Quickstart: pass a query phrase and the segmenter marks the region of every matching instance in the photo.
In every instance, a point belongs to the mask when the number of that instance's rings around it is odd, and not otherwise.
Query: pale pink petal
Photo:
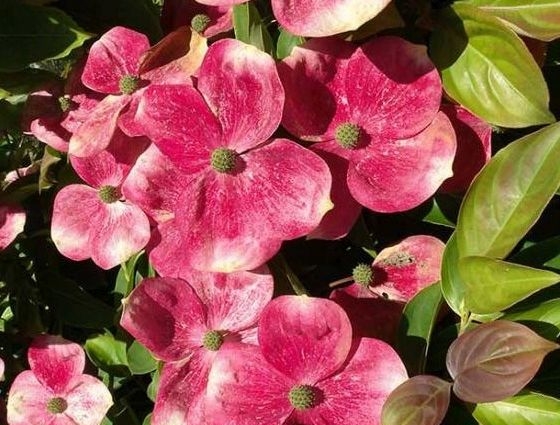
[[[13,382],[8,395],[7,412],[7,420],[10,425],[51,425],[55,415],[48,413],[46,406],[48,401],[56,395],[38,381],[32,371],[27,370],[19,374]]]
[[[119,84],[121,77],[128,75],[137,76],[139,71],[140,59],[143,53],[150,48],[148,39],[144,34],[122,27],[114,27],[102,36],[99,40],[94,43],[90,49],[88,58],[82,76],[82,80],[83,84],[93,90],[103,93],[112,94],[116,94],[120,93]]]
[[[261,314],[259,323],[258,336],[259,342],[264,358],[278,370],[301,384],[314,384],[319,380],[325,378],[334,372],[344,363],[351,347],[352,333],[351,325],[347,315],[342,308],[332,301],[326,299],[312,298],[305,296],[281,296],[271,301]]]
[[[206,308],[190,285],[184,280],[167,278],[144,279],[141,283],[124,302],[123,315],[121,321],[121,325],[159,358],[165,361],[175,361],[188,358],[193,350],[202,346],[202,338],[208,329],[206,325]]]
[[[431,123],[439,109],[442,91],[441,81],[437,71],[427,54],[425,46],[416,45],[398,37],[387,36],[377,38],[357,49],[348,63],[346,78],[346,90],[354,123],[361,127],[376,140],[378,135],[385,139],[397,139],[408,138],[417,134]]]
[[[221,146],[221,131],[217,120],[209,109],[201,95],[192,86],[182,85],[172,85],[162,86],[152,85],[145,91],[138,110],[138,115],[144,124],[145,133],[156,145],[163,154],[167,156],[176,165],[190,174],[199,172],[204,169],[209,167],[212,149]]]
[[[19,205],[9,205],[5,204],[0,206],[0,250],[7,248],[24,229],[26,218],[25,211]]]
[[[355,30],[365,23],[374,18],[391,0],[324,0],[320,1],[314,0],[272,0],[273,13],[280,25],[295,34],[310,37],[322,37]]]
[[[233,8],[230,6],[212,6],[204,5],[194,0],[166,0],[163,6],[161,20],[162,29],[166,32],[170,32],[184,25],[190,25],[193,17],[199,14],[204,14],[210,18],[210,23],[203,32],[204,37],[211,37],[217,34],[231,30],[233,26],[232,19]]]
[[[89,242],[90,228],[96,221],[92,222],[98,215],[101,207],[101,203],[96,189],[83,185],[70,185],[65,187],[57,194],[54,202],[51,226],[51,237],[58,250],[66,257],[76,261],[85,260],[91,256],[91,249]]]
[[[48,117],[40,117],[32,121],[30,125],[30,133],[34,135],[38,140],[61,152],[68,152],[69,141],[72,135],[72,134],[62,127],[61,124],[60,118],[52,118]]]
[[[281,120],[284,103],[284,90],[280,81],[273,58],[255,47],[233,39],[225,39],[216,42],[210,46],[201,67],[199,74],[198,88],[205,98],[210,108],[218,118],[223,132],[222,144],[240,153],[267,140],[277,128]]]
[[[99,211],[99,217],[96,223],[92,223],[90,241],[92,259],[97,265],[106,270],[114,267],[126,261],[134,254],[143,249],[150,239],[150,224],[148,218],[140,208],[127,202],[117,201],[109,204],[101,203]]]
[[[287,421],[286,425],[308,424],[319,425],[337,425],[362,424],[381,425],[381,410],[384,403],[391,392],[408,378],[405,367],[396,352],[387,343],[369,338],[363,338],[355,342],[355,346],[348,362],[340,372],[319,382],[316,386],[321,390],[323,400],[319,405],[313,408],[302,410],[295,410]]]
[[[457,138],[457,151],[453,165],[453,176],[445,181],[441,186],[440,191],[453,193],[466,191],[475,176],[490,159],[491,155],[491,145],[492,127],[488,124],[458,105],[445,104],[440,107],[450,120],[454,128]]]
[[[347,63],[355,49],[351,43],[335,38],[313,39],[301,46],[294,48],[290,56],[278,63],[278,71],[286,92],[286,98],[282,120],[282,125],[292,134],[303,140],[320,141],[333,139],[336,127],[340,124],[348,121],[350,114],[345,85],[345,75]]]
[[[108,96],[104,99],[91,111],[88,119],[79,127],[70,140],[69,149],[70,154],[80,157],[87,157],[98,153],[107,148],[117,128],[117,123],[119,116],[130,100],[130,96],[126,95],[120,96]]]
[[[28,357],[30,368],[41,383],[56,393],[67,391],[71,379],[82,374],[85,366],[85,354],[81,346],[65,339],[59,336],[49,335],[42,335],[35,338],[31,344],[28,353]]]
[[[41,165],[41,160],[38,160],[25,167],[18,168],[14,170],[7,172],[4,178],[3,183],[6,185],[5,188],[10,185],[25,177],[30,176],[39,172]],[[1,224],[1,218],[0,221]]]
[[[351,161],[348,176],[348,185],[351,193],[358,202],[369,209],[380,212],[391,212],[404,211],[419,205],[426,200],[434,193],[444,180],[452,175],[452,165],[456,148],[455,134],[449,121],[444,114],[440,112],[429,127],[414,137],[402,140],[373,140],[370,146],[353,152],[354,165]]]
[[[377,256],[373,264],[374,281],[369,288],[373,293],[393,301],[407,302],[422,289],[440,280],[440,271],[445,244],[433,236],[417,235],[406,238],[398,244],[384,249]]]
[[[191,285],[207,308],[207,324],[210,329],[238,332],[252,326],[256,326],[260,313],[267,303],[271,300],[274,288],[272,275],[264,268],[259,272],[239,272],[227,274],[217,273],[205,273],[185,270],[184,277]]]
[[[283,424],[285,420],[293,409],[288,398],[289,391],[296,383],[291,379],[278,371],[265,360],[258,347],[249,345],[232,343],[223,346],[218,352],[209,375],[206,402],[206,417],[209,425],[244,425]]]
[[[89,375],[81,375],[73,378],[69,384],[69,389],[64,398],[67,400],[68,407],[64,414],[72,420],[69,424],[90,425],[99,425],[113,402],[111,394],[106,386],[100,380]]]
[[[2,358],[0,358],[0,380],[4,380],[5,364]]]

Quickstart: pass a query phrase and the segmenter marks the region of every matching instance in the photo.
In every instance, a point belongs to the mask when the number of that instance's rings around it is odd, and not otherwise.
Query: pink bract
[[[251,272],[241,272],[228,274],[192,273],[183,274],[188,281],[170,278],[145,279],[125,301],[121,325],[158,357],[166,362],[162,372],[152,424],[157,425],[177,423],[201,423],[204,416],[204,394],[206,389],[208,372],[217,353],[232,342],[254,343],[256,323],[262,310],[272,297],[273,284],[271,275],[265,270]]]
[[[198,15],[205,15],[209,20],[207,26],[202,32],[203,36],[210,37],[231,30],[233,27],[232,19],[233,9],[231,5],[212,6],[203,4],[194,0],[166,0],[163,6],[161,20],[162,27],[165,32],[170,32],[184,25],[191,25],[194,17]]]
[[[398,356],[390,346],[383,342],[371,338],[352,339],[352,331],[348,318],[342,309],[332,301],[315,298],[291,296],[282,296],[270,302],[261,315],[258,332],[260,347],[235,344],[229,345],[219,352],[210,371],[206,405],[209,424],[252,425],[269,424],[312,425],[321,423],[336,424],[380,424],[381,408],[389,393],[407,378],[406,370]]]
[[[79,345],[66,340],[59,336],[43,335],[34,339],[28,351],[28,358],[31,369],[18,375],[11,386],[8,399],[7,416],[9,425],[99,425],[112,403],[111,394],[102,382],[91,376],[83,374],[85,363],[85,353]]]
[[[25,212],[21,206],[4,204],[5,205],[0,205],[0,250],[7,248],[24,229],[26,218]]]
[[[272,6],[274,14],[280,25],[295,34],[310,37],[323,37],[357,29],[362,25],[373,18],[390,3],[390,0],[324,0],[320,1],[314,0],[272,0]]]
[[[334,186],[347,184],[349,191],[356,201],[367,208],[381,212],[397,212],[412,208],[427,200],[452,173],[451,168],[456,148],[455,134],[449,121],[443,113],[438,113],[442,91],[439,75],[426,53],[426,48],[392,36],[377,38],[359,47],[338,39],[330,38],[309,40],[304,46],[294,48],[291,55],[278,64],[279,73],[286,90],[286,99],[282,124],[294,135],[305,140],[322,143],[322,150],[337,155],[348,162],[346,181],[335,181]],[[335,233],[344,233],[341,228]]]
[[[139,108],[146,133],[179,174],[174,192],[180,194],[172,210],[173,222],[160,225],[161,242],[150,254],[156,267],[167,268],[164,262],[172,261],[175,268],[193,268],[206,271],[225,272],[255,269],[279,251],[282,241],[303,236],[314,229],[331,205],[329,197],[331,177],[325,162],[312,152],[287,139],[267,139],[274,133],[281,119],[284,93],[272,58],[254,47],[230,39],[218,41],[210,47],[199,71],[198,90],[186,85],[151,86],[147,89]],[[133,170],[132,175],[145,181],[165,173],[144,168],[149,177]],[[148,187],[143,203],[154,204],[147,199],[151,196],[162,199],[156,192],[164,186],[156,183],[154,190]],[[164,158],[160,158],[157,165],[166,167]],[[170,256],[168,252],[176,252],[177,256]],[[147,186],[140,182],[135,187]]]

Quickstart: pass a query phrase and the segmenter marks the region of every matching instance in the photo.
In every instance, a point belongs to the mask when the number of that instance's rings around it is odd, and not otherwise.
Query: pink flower
[[[350,195],[360,204],[375,211],[384,212],[402,211],[415,207],[430,197],[445,179],[452,175],[451,168],[456,148],[455,136],[451,125],[444,113],[438,113],[441,97],[441,82],[436,69],[428,57],[424,46],[415,45],[396,37],[385,36],[377,38],[359,47],[338,39],[313,39],[301,47],[294,48],[291,55],[279,64],[279,73],[286,90],[286,99],[282,124],[294,135],[307,141],[320,142],[312,148],[321,155],[337,155],[341,160],[330,162],[334,175],[347,177],[334,183],[333,186],[348,184],[348,190],[332,196],[339,199],[330,215],[342,215],[347,229],[341,228],[338,219],[324,218],[330,222],[320,224],[329,228],[315,230],[319,234],[339,236],[347,232],[357,214],[358,205],[347,201]]]
[[[263,308],[271,299],[273,288],[272,276],[265,272],[240,272],[229,274],[187,273],[188,282],[180,279],[164,278],[145,279],[125,301],[121,325],[165,363],[162,373],[151,425],[164,425],[188,423],[197,424],[203,423],[204,413],[204,401],[208,372],[217,353],[231,341],[255,343],[256,323]]]
[[[99,425],[112,403],[111,394],[102,382],[92,376],[83,374],[85,363],[85,353],[79,345],[66,340],[59,336],[41,335],[33,341],[28,351],[28,358],[31,369],[20,373],[13,382],[9,392],[7,410],[8,424],[13,425]]]
[[[408,378],[405,368],[395,351],[386,343],[370,338],[352,339],[351,325],[344,311],[332,301],[315,298],[292,296],[282,296],[272,301],[262,312],[258,330],[259,346],[232,344],[224,347],[217,355],[209,375],[206,406],[208,424],[249,425],[275,424],[304,425],[327,424],[366,424],[379,425],[382,405],[391,391]]]
[[[25,212],[19,205],[5,204],[0,206],[0,250],[7,248],[24,229],[26,218]]]
[[[264,263],[279,250],[282,241],[304,236],[315,228],[331,205],[329,197],[331,178],[327,165],[314,153],[287,139],[269,139],[280,123],[284,99],[284,93],[272,58],[255,48],[235,40],[219,40],[210,47],[199,71],[198,90],[186,85],[151,86],[146,92],[138,110],[147,135],[167,159],[161,158],[156,163],[162,168],[176,168],[177,177],[173,191],[178,195],[172,209],[174,220],[160,226],[161,243],[152,252],[151,259],[166,257],[160,262],[173,261],[173,267],[194,268],[205,271],[224,272],[254,269]],[[146,198],[152,195],[161,198],[143,176],[133,170],[132,175],[144,181],[136,187],[146,187]],[[156,172],[143,167],[152,177]],[[178,256],[171,258],[169,251],[175,252]]]
[[[109,269],[125,261],[132,255],[142,249],[150,239],[150,226],[148,218],[140,208],[122,199],[121,186],[138,155],[146,146],[147,140],[143,139],[135,140],[118,131],[107,150],[88,158],[69,157],[72,165],[80,177],[89,185],[75,184],[64,187],[57,195],[54,202],[51,230],[51,236],[58,250],[66,257],[78,261],[90,258],[103,269]]]
[[[189,25],[196,31],[202,34],[206,37],[211,37],[220,33],[227,32],[233,28],[232,18],[233,10],[232,5],[209,5],[203,4],[194,0],[166,0],[163,6],[161,20],[162,27],[165,32],[170,32],[184,25]]]
[[[390,0],[331,0],[327,1],[307,0],[272,0],[272,6],[274,14],[280,25],[295,34],[310,37],[322,37],[355,30],[365,23],[373,18],[390,3]]]

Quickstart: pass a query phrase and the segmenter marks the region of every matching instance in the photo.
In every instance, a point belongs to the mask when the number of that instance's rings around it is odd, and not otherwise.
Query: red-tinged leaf
[[[539,336],[528,328],[518,323],[502,320],[478,325],[478,327],[461,335],[449,348],[446,361],[448,371],[454,379],[453,390],[458,397],[465,401],[473,403],[480,403],[497,401],[514,395],[524,387],[535,375],[547,353],[557,349],[558,345]]]
[[[450,391],[452,384],[434,376],[424,375],[418,375],[406,381],[394,390],[389,396],[383,407],[381,419],[382,425],[439,425],[442,421],[448,409],[450,400]]]

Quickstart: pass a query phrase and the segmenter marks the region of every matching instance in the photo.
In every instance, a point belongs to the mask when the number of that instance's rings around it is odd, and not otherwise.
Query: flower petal
[[[281,296],[271,301],[261,314],[259,323],[258,336],[259,342],[264,358],[278,370],[293,379],[300,384],[314,384],[319,380],[325,378],[334,372],[344,363],[351,347],[352,333],[351,325],[347,315],[341,307],[329,300],[304,296]]]
[[[52,392],[37,380],[32,371],[27,370],[20,373],[13,382],[8,395],[7,412],[7,420],[10,425],[20,425],[43,424],[50,425],[54,415],[48,413],[46,407],[47,401],[54,396]]]
[[[247,0],[197,0],[199,3],[212,6],[232,6],[232,5],[244,3]]]
[[[374,140],[368,148],[354,152],[354,164],[351,163],[348,174],[348,185],[351,193],[358,202],[369,209],[380,212],[395,212],[407,210],[419,205],[430,197],[447,177],[452,175],[451,169],[456,147],[455,135],[448,119],[440,112],[429,127],[417,135],[409,139],[392,141],[388,140]]]
[[[395,139],[408,138],[417,134],[431,123],[439,109],[442,92],[441,80],[435,67],[427,55],[426,46],[416,45],[398,37],[386,36],[377,38],[357,49],[349,62],[346,77],[346,90],[354,121],[375,139],[382,137],[386,139]]]
[[[121,325],[159,358],[165,361],[175,361],[188,358],[191,352],[202,345],[202,340],[204,333],[207,329],[206,322],[206,308],[191,286],[183,280],[170,278],[151,278],[144,280],[130,295],[125,301],[121,321]]]
[[[59,336],[49,335],[42,335],[35,338],[32,342],[28,351],[28,358],[30,367],[37,378],[42,384],[49,388],[55,393],[60,393],[65,391],[69,388],[69,384],[73,377],[82,375],[85,365],[85,354],[80,345],[67,340]]]
[[[233,39],[223,39],[211,45],[202,64],[199,74],[198,88],[205,98],[210,108],[218,118],[222,128],[224,145],[238,152],[242,152],[267,140],[274,132],[280,123],[284,101],[284,90],[277,73],[274,60],[267,54],[254,47]]]
[[[206,417],[209,425],[237,424],[242,425],[283,424],[285,420],[293,409],[289,402],[288,393],[294,382],[271,366],[263,357],[258,347],[249,345],[232,343],[223,346],[214,360],[209,376],[206,403]]]
[[[7,248],[24,229],[26,218],[25,211],[18,205],[5,205],[0,205],[0,250]]]
[[[144,34],[122,27],[114,27],[103,35],[102,37],[91,46],[82,77],[83,84],[91,89],[102,93],[113,94],[120,94],[119,83],[122,76],[129,75],[137,76],[139,71],[140,59],[143,53],[150,48],[148,39]]]
[[[232,17],[233,8],[230,6],[212,6],[204,5],[194,0],[168,0],[164,2],[162,11],[161,22],[162,27],[165,32],[170,32],[184,25],[190,25],[193,17],[199,14],[204,14],[210,18],[210,23],[203,32],[204,37],[211,37],[217,34],[229,31],[233,28]]]
[[[272,0],[272,6],[274,14],[280,25],[295,34],[310,37],[322,37],[355,30],[378,14],[391,0],[372,0],[368,1],[358,0],[325,0],[321,1],[311,0]]]
[[[70,424],[89,425],[99,425],[113,402],[111,394],[106,386],[97,378],[84,374],[73,378],[69,384],[70,389],[65,397],[68,404],[68,409],[63,413],[73,420]]]

